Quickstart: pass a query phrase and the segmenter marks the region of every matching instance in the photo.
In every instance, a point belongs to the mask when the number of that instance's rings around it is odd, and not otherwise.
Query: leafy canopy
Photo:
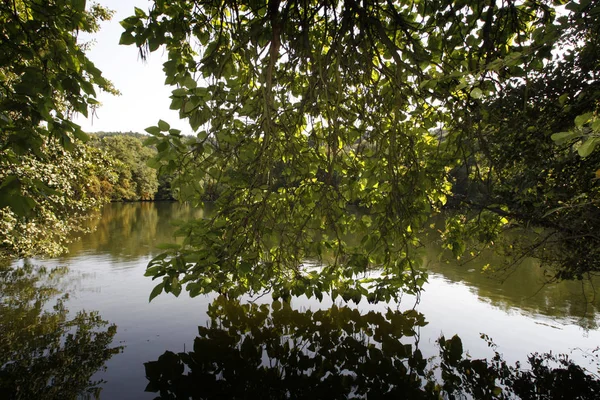
[[[78,42],[78,32],[97,32],[99,22],[109,19],[113,13],[94,3],[86,10],[86,0],[66,1],[16,0],[0,3],[0,42],[2,46],[0,57],[0,150],[9,163],[19,163],[18,158],[24,155],[31,154],[41,160],[45,159],[43,148],[47,137],[57,139],[65,149],[71,150],[75,139],[85,140],[86,136],[77,124],[71,122],[71,116],[76,112],[87,116],[89,109],[93,109],[99,104],[95,97],[97,88],[116,93],[111,84],[102,76],[101,72],[85,55],[86,45]],[[31,183],[22,181],[18,175],[14,179],[4,180],[0,186],[0,207],[9,207],[21,217],[35,207],[30,197],[21,191]],[[41,184],[35,184],[34,189],[43,192],[49,192],[51,188]]]
[[[179,173],[180,199],[196,201],[202,197],[202,182],[215,179],[223,187],[213,219],[197,221],[186,227],[187,238],[181,249],[161,255],[151,263],[146,274],[162,280],[151,297],[164,290],[178,295],[184,285],[192,296],[214,290],[235,294],[272,288],[274,297],[304,294],[320,297],[324,291],[358,302],[366,294],[370,301],[389,299],[403,290],[416,290],[426,277],[419,267],[417,230],[444,204],[451,187],[446,175],[454,158],[447,159],[449,142],[436,128],[456,127],[465,133],[474,122],[471,108],[509,77],[523,76],[523,68],[542,68],[567,18],[557,18],[555,8],[563,2],[416,1],[408,3],[392,1],[361,2],[357,1],[156,1],[148,14],[140,9],[122,22],[121,44],[136,44],[144,55],[165,46],[170,59],[164,64],[167,85],[174,85],[171,107],[187,119],[196,135],[193,139],[184,138],[164,121],[146,130],[154,137],[147,142],[157,147],[162,168]],[[308,258],[318,259],[319,267],[309,268],[303,263]],[[366,274],[370,267],[378,267],[381,274]],[[492,226],[502,219],[493,215]]]
[[[88,6],[85,0],[16,0],[0,2],[0,257],[29,256],[36,254],[54,255],[64,250],[63,246],[70,233],[82,230],[82,218],[108,200],[101,187],[112,179],[107,169],[110,163],[101,152],[83,145],[87,137],[71,119],[75,112],[86,116],[97,107],[96,93],[97,89],[117,93],[85,54],[87,46],[78,40],[78,32],[96,32],[100,22],[109,19],[113,13],[95,3]]]
[[[115,185],[111,188],[111,197],[113,201],[120,201],[153,200],[158,188],[159,184],[156,170],[147,165],[155,154],[156,150],[143,146],[142,138],[131,135],[121,134],[115,134],[102,137],[92,142],[96,147],[104,149],[110,157],[115,160],[115,166],[114,171],[118,176],[118,180]]]
[[[114,161],[101,150],[88,145],[77,139],[72,140],[75,148],[70,151],[64,149],[57,138],[44,138],[42,146],[35,150],[44,157],[42,159],[33,154],[24,154],[17,157],[11,157],[12,153],[10,149],[0,150],[0,181],[5,188],[17,182],[20,196],[11,200],[10,206],[0,208],[0,260],[16,257],[29,257],[39,255],[56,256],[66,251],[66,244],[74,238],[74,234],[86,232],[89,228],[85,223],[93,214],[109,201],[110,191],[108,190],[116,181]]]
[[[600,15],[598,6],[592,2],[567,3],[568,20],[553,48],[554,58],[544,62],[534,59],[528,64],[515,66],[521,75],[503,81],[493,96],[489,96],[471,108],[473,123],[466,129],[456,126],[447,134],[455,144],[456,152],[462,159],[460,168],[453,171],[455,179],[453,202],[459,213],[451,224],[447,224],[448,242],[457,253],[463,253],[465,237],[478,236],[487,242],[497,239],[493,229],[481,231],[481,222],[491,215],[500,215],[519,231],[503,236],[503,242],[512,237],[504,246],[503,253],[516,264],[525,257],[532,256],[538,259],[551,279],[582,279],[600,271],[600,239],[597,234],[600,224],[600,169],[600,152],[594,150],[598,142],[600,91]]]

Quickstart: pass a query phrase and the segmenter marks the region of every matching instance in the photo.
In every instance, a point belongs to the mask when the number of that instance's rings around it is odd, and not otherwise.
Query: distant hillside
[[[128,131],[130,132],[108,132],[100,131],[96,132],[92,132],[87,134],[101,139],[106,137],[121,136],[128,136],[137,138],[143,140],[149,137],[147,136],[149,135],[143,133]]]

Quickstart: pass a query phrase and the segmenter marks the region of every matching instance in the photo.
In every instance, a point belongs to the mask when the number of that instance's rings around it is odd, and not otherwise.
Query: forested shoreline
[[[8,156],[5,150],[0,160],[2,187],[9,188],[16,182],[22,193],[6,198],[9,208],[3,208],[0,212],[0,259],[10,259],[15,257],[46,256],[56,256],[65,251],[67,243],[88,230],[86,220],[108,202],[123,201],[174,201],[168,176],[160,175],[158,170],[150,167],[148,163],[157,153],[155,148],[143,146],[143,139],[148,136],[142,134],[115,132],[91,134],[85,142],[73,137],[70,149],[65,149],[57,139],[47,138],[36,154],[16,158]]]
[[[112,172],[114,176],[114,181],[107,189],[107,195],[111,201],[175,201],[171,191],[171,178],[162,174],[156,169],[149,166],[150,161],[158,154],[156,148],[149,146],[144,146],[144,140],[149,137],[143,134],[131,132],[97,132],[90,134],[91,139],[87,144],[103,151],[106,155],[114,161]]]

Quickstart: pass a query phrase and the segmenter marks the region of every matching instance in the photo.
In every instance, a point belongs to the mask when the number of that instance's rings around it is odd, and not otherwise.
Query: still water
[[[322,354],[330,343],[343,338],[346,347],[349,338],[358,336],[409,363],[413,368],[415,353],[403,354],[381,332],[389,332],[392,338],[403,337],[402,343],[419,349],[418,358],[428,359],[440,353],[439,337],[460,336],[464,350],[472,358],[491,358],[495,352],[480,335],[487,334],[507,363],[525,362],[529,353],[564,353],[593,373],[599,372],[589,356],[600,343],[600,331],[597,326],[600,304],[590,283],[572,282],[545,285],[543,273],[531,259],[509,274],[490,276],[481,272],[481,266],[500,262],[488,254],[464,265],[445,262],[434,242],[427,245],[426,264],[431,274],[420,299],[405,295],[400,304],[359,304],[358,308],[325,298],[322,303],[304,298],[293,298],[289,307],[271,303],[268,295],[249,304],[247,298],[238,302],[212,296],[189,298],[185,292],[178,298],[162,294],[149,303],[148,296],[156,282],[143,276],[146,265],[153,256],[160,253],[159,244],[174,241],[174,221],[203,216],[203,212],[175,203],[109,204],[92,223],[97,229],[70,246],[70,254],[57,259],[20,261],[11,266],[27,272],[5,276],[1,286],[0,347],[4,352],[0,367],[27,353],[43,357],[69,345],[69,337],[73,338],[74,363],[63,362],[80,370],[65,372],[65,380],[73,379],[86,367],[92,383],[77,388],[76,393],[82,398],[81,388],[92,387],[88,396],[98,395],[104,399],[154,399],[165,385],[172,385],[176,379],[150,379],[160,364],[155,362],[166,352],[188,354],[188,358],[177,358],[177,379],[211,358],[211,368],[203,367],[195,379],[205,379],[212,374],[226,381],[235,357],[239,369],[229,380],[243,379],[248,370],[259,370],[246,364],[253,357],[264,364],[276,359],[272,353],[282,351],[292,354],[300,341],[309,354]],[[373,356],[353,360],[349,355],[373,350],[373,346],[352,344],[356,347],[335,356],[335,363],[345,362],[339,370],[361,375],[351,366]],[[35,396],[50,398],[52,386],[60,384],[59,373],[52,375],[52,363],[47,363]],[[213,398],[233,397],[232,392],[209,379],[203,388],[213,391]],[[106,336],[72,335],[83,326],[100,329]],[[27,382],[31,367],[24,367],[19,385],[35,385]],[[358,387],[349,393],[358,396],[364,393]],[[310,365],[313,371],[330,364]],[[184,391],[176,399],[194,395]],[[340,332],[335,338],[328,337],[328,332]],[[50,334],[58,335],[49,342],[44,342]],[[376,319],[389,314],[388,321]],[[222,338],[223,332],[229,332],[226,340]],[[237,349],[235,355],[229,354],[233,347]],[[217,361],[210,357],[226,357]],[[327,380],[335,374],[326,373]]]

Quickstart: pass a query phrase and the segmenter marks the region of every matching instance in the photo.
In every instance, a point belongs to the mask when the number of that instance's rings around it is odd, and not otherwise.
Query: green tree
[[[519,78],[497,83],[496,93],[472,107],[470,130],[466,130],[457,122],[450,137],[465,179],[469,182],[455,198],[461,201],[456,219],[449,220],[446,235],[451,238],[453,249],[461,254],[465,248],[465,240],[472,231],[480,228],[482,219],[496,221],[500,216],[522,232],[516,240],[505,243],[503,252],[515,263],[527,255],[539,258],[551,279],[580,279],[600,270],[600,239],[597,234],[600,224],[600,188],[599,181],[600,154],[593,151],[599,126],[597,115],[600,97],[599,85],[600,69],[600,14],[591,1],[566,4],[570,14],[561,18],[568,22],[554,48],[561,55],[544,63],[535,59],[524,65],[512,65],[511,69],[518,69]],[[483,241],[496,240],[501,224],[489,224]]]
[[[115,169],[119,179],[113,187],[112,200],[117,201],[153,200],[156,193],[157,193],[159,184],[156,170],[147,165],[150,160],[155,156],[156,150],[148,147],[144,147],[143,142],[139,137],[125,134],[115,134],[117,135],[104,136],[100,140],[95,142],[95,144],[106,151],[108,155],[116,161]]]
[[[162,173],[159,168],[158,173],[158,187],[154,196],[154,200],[161,201],[168,200],[166,201],[171,201],[175,200],[171,185],[175,175]],[[100,131],[93,134],[94,137],[105,138],[115,136],[130,136],[141,140],[142,142],[148,139],[148,135],[134,132],[104,132]],[[144,150],[144,154],[141,167],[145,169],[146,165],[156,166],[153,163],[153,159],[156,154],[156,150],[155,147],[149,146]],[[144,174],[149,176],[151,173],[146,170]],[[147,152],[149,148],[151,151]]]
[[[0,180],[0,208],[2,215],[2,250],[4,254],[23,256],[35,252],[55,254],[71,230],[78,225],[80,216],[98,207],[103,197],[99,192],[95,198],[86,187],[96,185],[104,172],[94,179],[85,157],[97,153],[81,146],[86,136],[70,118],[75,112],[87,116],[99,104],[95,98],[97,89],[116,93],[113,87],[85,55],[87,45],[78,42],[78,32],[97,32],[99,22],[110,18],[111,12],[95,3],[86,9],[86,0],[68,1],[15,0],[0,3],[0,142],[0,161],[2,165]],[[73,185],[63,179],[73,173]],[[77,146],[82,147],[75,153],[69,154]],[[74,170],[60,169],[63,165]],[[24,246],[18,241],[31,243]],[[33,222],[35,229],[28,229]]]
[[[484,94],[495,92],[497,83],[523,77],[523,68],[539,69],[552,57],[551,50],[568,24],[566,18],[556,18],[556,2],[425,1],[406,3],[390,1],[205,1],[156,1],[148,13],[136,8],[134,15],[124,20],[121,44],[135,44],[147,53],[165,45],[170,59],[164,64],[167,84],[174,85],[171,108],[188,120],[196,136],[187,140],[163,121],[148,129],[163,167],[180,173],[181,191],[199,199],[195,185],[209,178],[225,188],[217,202],[215,218],[190,224],[183,248],[153,260],[146,273],[162,280],[152,295],[164,290],[178,295],[183,285],[193,295],[216,289],[234,294],[271,288],[275,297],[302,294],[321,296],[324,291],[357,301],[366,294],[372,302],[397,296],[401,290],[417,290],[426,277],[419,269],[418,232],[426,220],[443,206],[450,191],[448,172],[455,162],[449,142],[435,133],[438,128],[457,127],[468,136],[476,122],[473,113]],[[320,268],[306,269],[302,261],[309,257],[322,258],[326,251],[335,255]],[[487,228],[504,223],[501,216],[490,214]],[[346,242],[347,234],[360,235],[359,245]],[[381,275],[366,275],[370,267],[380,268]],[[359,215],[351,205],[359,205]]]
[[[10,150],[12,158],[30,152],[39,156],[43,155],[37,151],[43,144],[43,139],[47,137],[58,138],[64,147],[71,148],[74,138],[85,139],[86,135],[81,130],[79,126],[70,121],[70,116],[75,112],[88,116],[88,109],[98,106],[95,87],[114,92],[110,83],[102,77],[101,73],[85,55],[86,45],[78,42],[77,32],[97,32],[99,22],[110,18],[111,13],[101,6],[94,4],[86,11],[86,0],[74,1],[57,0],[51,2],[35,0],[20,0],[9,2],[3,2],[0,6],[0,36],[3,50],[0,59],[1,94],[0,101],[0,142],[2,150]],[[8,195],[20,195],[16,184],[3,186],[2,197],[3,205],[9,202]]]
[[[101,150],[85,144],[77,139],[73,139],[74,149],[67,150],[54,138],[45,138],[42,145],[35,150],[44,157],[31,154],[25,154],[13,158],[9,149],[0,150],[0,182],[8,186],[17,181],[22,203],[17,202],[11,207],[0,208],[0,259],[15,257],[28,257],[36,255],[56,256],[66,250],[65,245],[72,239],[74,234],[88,231],[85,222],[91,214],[109,201],[110,189],[115,182],[114,164]]]

